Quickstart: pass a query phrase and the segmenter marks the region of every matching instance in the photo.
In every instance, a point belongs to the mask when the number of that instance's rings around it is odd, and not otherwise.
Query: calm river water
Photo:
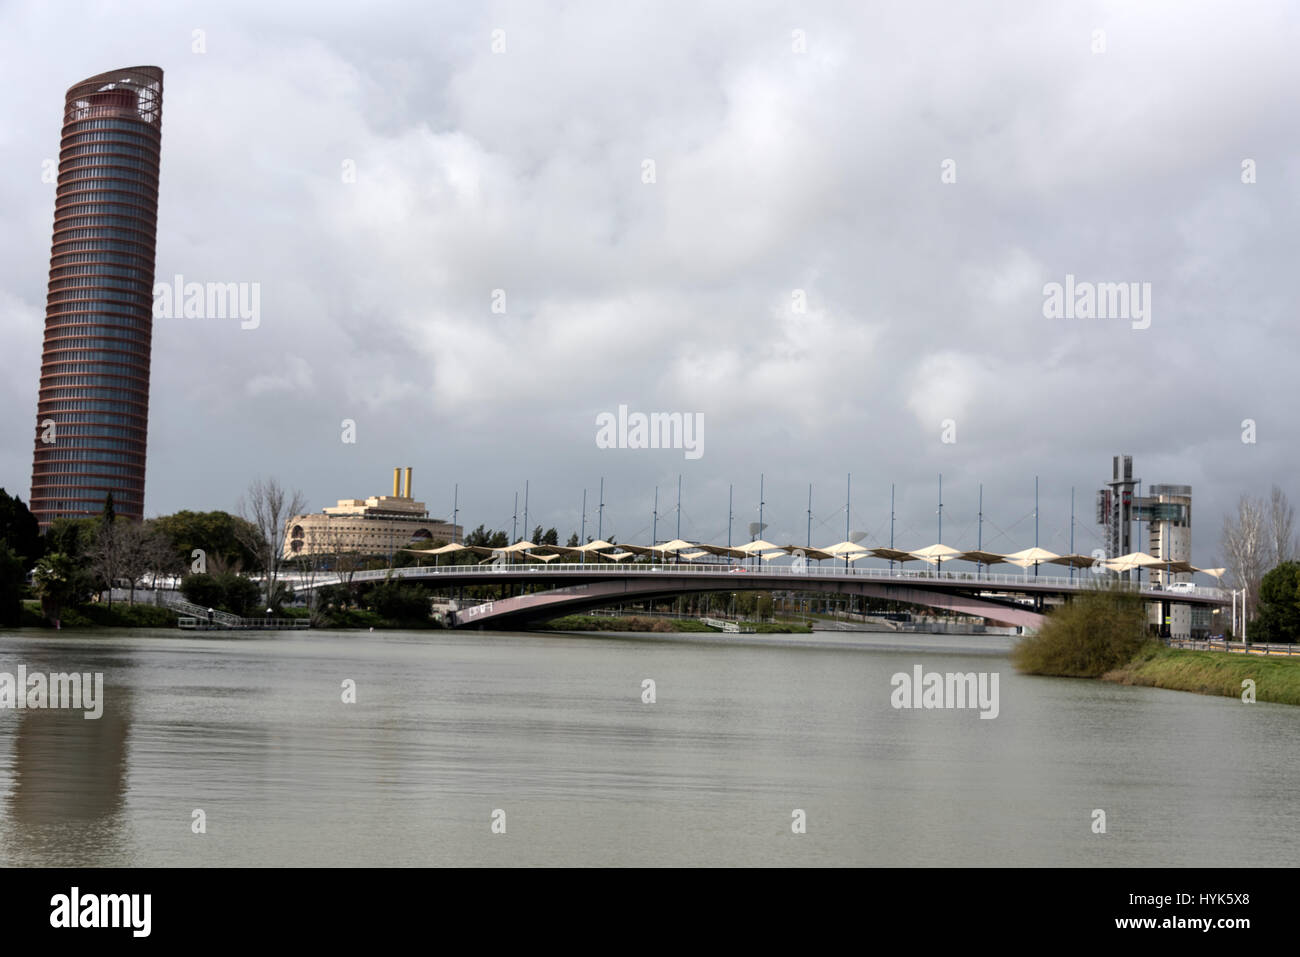
[[[104,717],[86,721],[80,711],[0,710],[0,863],[7,865],[1292,865],[1300,860],[1300,830],[1289,811],[1300,797],[1300,708],[1085,681],[1017,676],[1006,656],[1008,639],[846,634],[805,637],[587,636],[446,633],[291,633],[245,637],[13,632],[0,637],[0,672],[104,672]],[[919,665],[926,671],[999,673],[999,716],[982,720],[976,710],[895,710],[890,677]],[[1092,833],[1094,808],[1106,812],[1106,834]],[[655,681],[656,702],[643,703],[643,679]],[[806,833],[791,832],[796,808],[806,815]],[[194,811],[203,810],[207,833],[193,833]],[[356,683],[356,703],[342,701],[348,679]]]

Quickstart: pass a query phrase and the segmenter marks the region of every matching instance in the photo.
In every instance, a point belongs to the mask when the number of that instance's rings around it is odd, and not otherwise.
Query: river
[[[107,631],[0,634],[0,672],[103,672],[104,712],[96,721],[75,710],[0,710],[0,863],[7,865],[186,866],[333,865],[938,865],[1270,866],[1300,861],[1300,832],[1288,812],[1300,795],[1300,708],[1089,681],[1019,676],[1007,656],[1010,638],[832,633],[818,636],[566,635],[441,632],[226,634]],[[976,709],[896,709],[891,705],[892,675],[924,671],[999,674],[998,716],[984,719]],[[644,680],[654,681],[654,703],[643,701]],[[1093,833],[1098,809],[1105,814],[1105,833]]]

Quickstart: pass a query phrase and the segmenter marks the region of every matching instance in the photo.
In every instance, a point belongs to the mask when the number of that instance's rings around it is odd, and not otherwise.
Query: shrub
[[[110,607],[105,603],[90,603],[79,606],[76,610],[78,623],[85,621],[98,626],[111,627],[175,627],[179,615],[172,609],[145,604],[127,604],[119,602]],[[72,624],[66,615],[63,621],[65,625]]]
[[[1147,643],[1145,603],[1134,593],[1103,586],[1077,595],[1069,602],[1050,614],[1040,632],[1024,639],[1013,649],[1012,658],[1019,671],[1032,674],[1080,677],[1096,677],[1128,663]]]
[[[215,608],[222,605],[224,596],[222,587],[215,576],[205,573],[186,575],[180,584],[180,590],[186,600],[198,605]]]
[[[374,587],[366,597],[367,603],[383,618],[399,621],[406,620],[424,620],[430,616],[430,597],[424,589],[415,585],[386,582]]]

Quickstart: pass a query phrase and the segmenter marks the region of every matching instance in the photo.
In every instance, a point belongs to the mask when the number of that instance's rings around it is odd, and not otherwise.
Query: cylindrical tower
[[[143,516],[163,77],[160,67],[124,68],[84,80],[67,90],[59,162],[30,507],[43,528],[56,518],[98,515],[111,492],[116,513],[136,518]]]

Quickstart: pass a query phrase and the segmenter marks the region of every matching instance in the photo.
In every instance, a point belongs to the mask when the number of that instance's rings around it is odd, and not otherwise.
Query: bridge
[[[755,567],[717,563],[659,563],[507,564],[416,566],[359,571],[347,577],[353,583],[386,581],[420,581],[443,591],[473,586],[498,586],[503,597],[460,610],[450,623],[455,627],[509,629],[564,615],[624,602],[667,599],[699,593],[776,590],[829,593],[897,601],[1036,630],[1045,622],[1041,606],[1045,598],[1073,595],[1097,587],[1098,577],[1084,573],[1071,578],[1034,575],[892,570],[887,568],[821,567],[808,563],[779,566]],[[1139,594],[1146,601],[1195,606],[1224,606],[1230,601],[1227,591],[1194,585],[1175,591],[1144,583],[1106,579],[1107,585]],[[300,592],[343,583],[339,576],[330,574],[294,586]]]

